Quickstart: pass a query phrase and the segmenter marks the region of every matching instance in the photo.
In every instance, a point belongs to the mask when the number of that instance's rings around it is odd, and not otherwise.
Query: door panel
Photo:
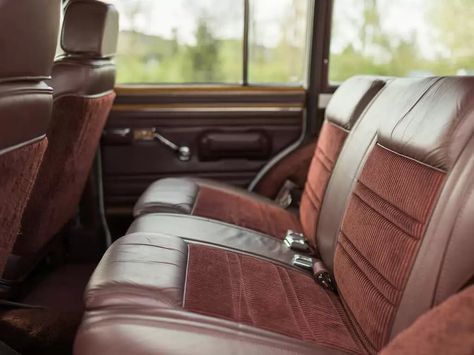
[[[239,186],[246,187],[266,163],[273,157],[300,138],[303,128],[305,92],[302,88],[277,88],[212,86],[206,87],[134,87],[117,88],[117,98],[107,124],[102,142],[103,175],[106,211],[109,216],[129,214],[140,194],[155,180],[166,177],[190,176],[213,179]],[[153,130],[178,146],[184,146],[190,148],[191,158],[187,161],[180,160],[177,153],[166,145],[156,140],[150,141],[148,136]]]

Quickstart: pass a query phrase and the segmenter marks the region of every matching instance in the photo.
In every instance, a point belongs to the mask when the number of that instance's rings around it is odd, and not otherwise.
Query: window
[[[305,70],[308,5],[310,0],[108,0],[115,4],[121,15],[119,43],[117,58],[117,83],[248,83],[276,83],[303,84]],[[249,16],[244,16],[247,5]],[[246,42],[249,47],[247,52],[244,47]],[[248,52],[248,59],[243,54]]]
[[[333,21],[329,69],[329,80],[333,83],[341,82],[353,75],[358,74],[393,75],[398,76],[462,75],[474,74],[474,20],[474,0],[334,0]]]
[[[289,83],[300,84],[304,82],[306,65],[307,31],[309,9],[309,1],[301,0],[274,0],[268,1],[250,0],[249,41],[250,45],[249,52],[249,81],[260,83]]]

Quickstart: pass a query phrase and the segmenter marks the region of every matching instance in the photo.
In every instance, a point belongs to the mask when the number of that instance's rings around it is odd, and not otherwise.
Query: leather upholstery
[[[335,273],[335,281],[339,288],[338,299],[343,306],[342,313],[351,319],[348,328],[363,345],[362,352],[376,353],[400,332],[410,326],[423,313],[462,289],[474,276],[472,229],[474,150],[474,77],[457,78],[396,79],[387,85],[372,103],[354,128],[337,161],[323,205],[320,228],[326,234],[317,234],[322,257]],[[75,347],[79,354],[85,349],[104,349],[106,345],[116,346],[109,336],[121,334],[124,346],[132,342],[139,352],[148,350],[158,342],[141,338],[143,344],[139,344],[126,332],[146,324],[142,329],[161,335],[177,322],[203,314],[201,326],[205,327],[211,315],[221,331],[229,330],[224,323],[234,320],[235,329],[229,332],[243,341],[240,349],[251,351],[272,351],[259,348],[260,339],[249,339],[246,332],[248,321],[241,313],[273,291],[264,289],[276,287],[273,278],[261,278],[263,270],[277,270],[286,263],[275,253],[249,252],[237,245],[227,248],[205,240],[213,234],[206,229],[216,221],[204,221],[193,215],[144,215],[136,221],[131,231],[141,231],[148,221],[155,234],[134,234],[115,243],[125,256],[134,247],[125,245],[136,238],[143,247],[151,249],[159,240],[160,246],[175,250],[177,241],[164,242],[169,237],[185,243],[198,243],[210,250],[209,259],[201,256],[198,261],[191,255],[193,248],[188,247],[184,308],[192,302],[187,297],[197,297],[199,307],[192,306],[188,313],[179,308],[170,313],[171,322],[163,321],[163,310],[147,306],[148,301],[135,296],[115,297],[116,292],[110,295],[101,286],[101,306],[89,306]],[[311,303],[300,293],[308,292],[304,282],[298,282],[288,294],[286,303],[279,298],[274,307],[265,307],[269,319],[278,320],[279,311],[298,300],[328,316],[328,308],[313,290]],[[133,275],[136,259],[142,266],[146,258],[133,257],[126,266],[106,258],[100,263],[96,273],[106,270],[112,277],[106,280],[116,289],[121,282],[118,274]],[[161,280],[179,280],[185,267],[180,263],[172,269],[164,266]],[[168,353],[180,353],[191,346],[192,341],[182,336],[179,343],[166,348]],[[175,264],[176,259],[158,255],[159,259],[152,259],[153,265],[163,262]],[[217,334],[216,342],[205,349],[212,354],[222,350]],[[238,227],[225,225],[224,233],[237,234]],[[268,330],[268,325],[251,319],[254,327]],[[234,305],[232,313],[220,312],[230,301]],[[159,284],[159,289],[180,289],[172,284]],[[213,302],[206,302],[203,291],[208,292]],[[137,306],[148,310],[145,321],[143,310],[136,311]],[[228,268],[218,266],[227,258]],[[293,306],[294,317],[298,316],[298,306]],[[148,288],[151,278],[147,277],[144,286]],[[254,255],[258,255],[258,261],[248,261]],[[197,293],[189,292],[190,282]],[[281,285],[287,279],[280,273]],[[257,265],[253,269],[250,273],[247,265]],[[124,287],[129,288],[129,281],[124,281]],[[98,283],[94,282],[88,287],[95,288]],[[317,342],[316,354],[322,344]],[[341,257],[343,247],[347,257]],[[153,276],[159,272],[153,267]],[[200,232],[207,237],[198,238]],[[320,323],[311,329],[319,329]],[[188,326],[196,324],[183,322]]]
[[[22,1],[2,1],[0,5],[0,51],[1,55],[0,62],[0,82],[18,81],[25,80],[39,81],[49,78],[51,74],[51,65],[54,59],[56,47],[60,15],[60,7],[57,0],[26,0]]]
[[[334,94],[326,109],[326,120],[338,126],[347,130],[351,130],[375,96],[385,85],[389,78],[385,78],[365,76],[356,76],[347,80],[338,87],[337,94]]]
[[[316,233],[318,249],[322,259],[327,267],[332,271],[334,254],[337,238],[350,195],[357,178],[371,148],[375,144],[377,131],[380,124],[386,121],[390,122],[392,116],[394,121],[401,118],[412,109],[417,102],[438,79],[432,78],[425,79],[396,79],[389,83],[372,103],[363,116],[356,125],[352,133],[348,138],[339,156],[327,188],[321,209]]]
[[[260,355],[264,354],[287,355],[299,354],[306,355],[339,355],[348,353],[342,351],[312,344],[275,333],[225,320],[183,311],[179,309],[153,308],[144,308],[140,306],[135,308],[126,308],[119,312],[114,309],[91,311],[84,320],[76,338],[74,354],[134,354],[138,355],[161,354],[195,354],[199,355],[244,354]]]
[[[185,242],[171,236],[142,234],[124,237],[115,243],[106,253],[100,267],[94,273],[88,286],[85,299],[87,308],[98,310],[90,314],[81,328],[76,340],[75,353],[79,354],[100,353],[111,354],[132,352],[136,354],[159,353],[175,353],[179,347],[178,353],[217,354],[234,349],[239,353],[246,349],[251,353],[262,352],[276,354],[340,354],[340,351],[294,339],[290,337],[225,320],[188,312],[182,309],[188,249]],[[120,341],[121,346],[116,349],[110,340],[123,332],[128,335],[125,343]],[[130,312],[128,316],[121,312],[117,313],[112,310],[124,307]]]
[[[24,1],[0,1],[0,170],[0,276],[3,276],[5,266],[15,241],[20,231],[20,222],[47,145],[46,132],[51,117],[52,105],[52,89],[42,81],[50,76],[59,28],[60,0],[26,0]]]
[[[0,153],[16,148],[29,142],[33,142],[45,137],[49,122],[51,117],[52,99],[53,90],[43,82],[37,81],[32,81],[28,82],[6,82],[0,83],[0,115],[2,119],[2,128],[0,131]],[[32,117],[37,118],[32,121]]]
[[[138,236],[130,236],[123,238],[108,249],[103,258],[108,261],[95,271],[89,283],[85,300],[87,307],[96,308],[111,306],[129,305],[131,301],[135,305],[155,307],[178,307],[182,305],[185,282],[187,251],[187,246],[185,242],[178,238],[163,236],[151,236],[145,234]]]
[[[328,121],[346,130],[350,130],[370,102],[385,84],[388,79],[361,76],[352,78],[345,82],[338,90],[334,96],[328,108],[326,116]],[[193,186],[191,179],[163,179],[152,184],[142,195],[135,206],[134,211],[135,217],[145,213],[167,212],[186,213],[192,213],[197,194],[199,190],[199,185],[203,186],[202,182]],[[233,187],[206,182],[206,185],[214,189],[221,189],[224,191],[236,193],[241,196],[254,200],[269,202],[269,200],[263,199],[254,193],[246,193]],[[280,186],[274,188],[279,190]]]
[[[69,54],[92,58],[109,58],[115,55],[117,48],[119,17],[118,13],[114,6],[101,1],[79,0],[72,0],[68,4],[65,10],[61,40],[61,46],[64,51]]]
[[[134,216],[137,217],[143,214],[161,212],[177,212],[185,214],[191,214],[197,194],[200,186],[192,179],[184,179],[168,178],[166,179],[158,180],[148,187],[144,194],[141,195],[134,208]]]
[[[161,213],[141,216],[135,220],[126,234],[138,236],[149,234],[163,234],[171,236],[176,236],[185,240],[200,243],[212,244],[218,247],[231,250],[237,250],[258,257],[266,258],[278,263],[287,265],[291,265],[295,252],[284,245],[281,240],[247,229],[222,222],[202,218],[195,216],[188,216],[176,214],[165,214]]]
[[[256,195],[243,189],[214,181],[204,179],[188,178],[165,178],[157,181],[150,185],[137,202],[134,208],[134,216],[137,217],[145,214],[154,213],[172,213],[192,214],[196,200],[200,187],[206,187],[218,191],[222,191],[244,197],[253,199],[276,206],[279,206],[274,202],[264,197]]]
[[[73,0],[66,5],[61,38],[61,44],[64,54],[55,64],[53,70],[53,77],[51,83],[55,90],[55,96],[58,97],[69,94],[88,96],[102,95],[113,90],[115,83],[115,66],[111,59],[116,53],[118,37],[118,24],[119,18],[118,13],[113,5],[98,1],[82,0]]]
[[[55,62],[53,69],[53,76],[50,85],[55,88],[55,97],[59,97],[69,95],[96,96],[112,90],[115,84],[115,77],[116,71],[115,66],[109,59],[90,59],[66,56]]]
[[[48,131],[49,145],[29,202],[23,217],[23,233],[16,243],[14,250],[16,256],[25,257],[21,264],[34,264],[47,248],[48,243],[52,240],[75,214],[96,153],[97,147],[106,121],[114,100],[115,66],[110,58],[115,52],[118,30],[118,13],[112,5],[98,1],[72,0],[66,5],[61,38],[64,55],[54,63],[53,76],[49,83],[54,89],[53,115]],[[18,269],[13,274],[21,273]]]

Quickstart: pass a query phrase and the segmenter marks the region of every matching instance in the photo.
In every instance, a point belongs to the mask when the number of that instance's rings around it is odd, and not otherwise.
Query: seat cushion
[[[249,256],[213,247],[189,243],[173,236],[157,235],[143,235],[141,239],[125,237],[117,241],[107,252],[93,275],[86,291],[87,312],[76,342],[76,353],[86,353],[83,349],[98,349],[109,340],[111,334],[120,335],[120,341],[125,347],[132,343],[137,344],[134,353],[155,344],[159,349],[166,345],[168,354],[195,353],[217,354],[223,352],[222,339],[231,338],[230,347],[240,351],[246,348],[252,353],[272,349],[278,354],[301,353],[331,353],[331,349],[352,353],[364,352],[358,340],[354,335],[338,297],[318,286],[309,274]],[[186,337],[193,329],[197,338],[206,339],[213,346],[205,345],[201,348],[193,336]],[[148,334],[140,346],[135,339],[136,332]],[[168,332],[176,341],[171,344],[165,339]]]
[[[232,224],[274,237],[282,240],[289,229],[299,232],[302,230],[297,215],[290,211],[282,208],[272,201],[265,198],[238,188],[206,180],[181,178],[182,179],[172,178],[157,181],[147,189],[135,206],[134,213],[136,217],[147,214],[160,212],[186,214],[207,218]]]

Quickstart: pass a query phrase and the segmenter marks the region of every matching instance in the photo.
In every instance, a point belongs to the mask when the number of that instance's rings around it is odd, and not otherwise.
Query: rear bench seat
[[[288,229],[304,233],[314,245],[315,229],[317,216],[331,172],[347,137],[365,109],[386,83],[386,79],[367,76],[357,76],[346,81],[337,91],[327,110],[326,119],[322,129],[309,174],[311,178],[305,188],[300,211],[300,218],[295,214],[281,207],[272,201],[253,193],[209,180],[185,178],[172,178],[160,180],[151,185],[140,198],[135,207],[134,212],[135,217],[157,212],[186,214],[221,221],[249,229],[279,239],[283,239]]]
[[[321,257],[330,269],[334,252],[334,243],[354,181],[357,176],[365,153],[374,142],[379,120],[389,118],[387,108],[393,103],[398,103],[390,113],[392,119],[402,117],[435,82],[435,77],[421,80],[398,80],[382,89],[383,93],[370,105],[348,137],[340,153],[335,156],[337,163],[333,164],[334,174],[328,174],[320,164],[314,163],[308,177],[307,191],[319,190],[321,204],[306,204],[303,197],[301,216],[308,218],[312,213],[314,230],[304,234],[316,253]],[[240,210],[248,216],[257,216],[256,222],[260,221],[271,225],[275,223],[279,225],[280,233],[279,237],[253,231],[237,225],[197,216],[159,213],[139,216],[129,229],[128,234],[139,233],[152,233],[157,232],[179,236],[189,241],[210,243],[231,249],[235,249],[290,265],[296,253],[284,245],[282,240],[287,230],[291,229],[295,230],[295,225],[287,220],[258,214],[250,207]],[[359,102],[350,99],[350,91],[337,91],[336,98],[344,98],[338,106],[342,108],[344,101],[353,108],[357,106]],[[229,200],[222,197],[216,203],[215,210],[227,208],[220,203],[232,205]],[[361,90],[357,85],[350,85],[353,93]],[[325,143],[317,145],[330,146],[330,139]],[[318,161],[318,149],[315,154],[314,162]],[[288,210],[280,209],[286,214],[293,216]],[[335,117],[331,109],[327,117]],[[268,208],[269,204],[262,205],[261,209]],[[238,210],[232,215],[239,216]],[[139,234],[135,234],[136,238],[143,237]],[[339,110],[350,112],[347,108]],[[311,185],[317,186],[311,189]],[[307,195],[313,195],[310,191]]]
[[[338,294],[320,287],[309,273],[272,260],[272,250],[255,252],[245,249],[251,238],[242,239],[239,246],[217,246],[219,234],[214,234],[214,241],[195,239],[206,220],[191,216],[169,215],[152,215],[139,218],[157,218],[148,223],[136,222],[131,234],[119,240],[108,250],[93,276],[86,292],[87,311],[77,337],[76,354],[113,353],[147,354],[151,353],[184,354],[258,353],[289,354],[373,353],[382,349],[394,336],[414,322],[416,318],[464,287],[473,277],[474,179],[474,77],[397,79],[389,83],[371,105],[347,140],[334,168],[321,209],[317,233],[317,247],[321,257],[334,276]]]

